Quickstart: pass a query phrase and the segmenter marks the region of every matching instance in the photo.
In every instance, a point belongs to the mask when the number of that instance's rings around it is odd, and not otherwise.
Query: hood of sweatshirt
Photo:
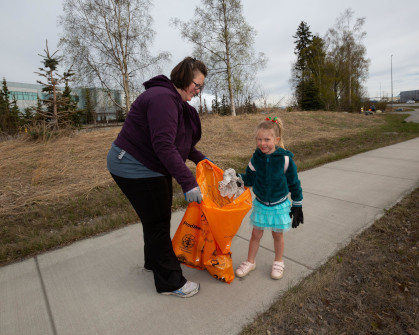
[[[143,87],[144,86],[146,90],[150,88],[158,86],[167,88],[174,92],[178,93],[175,87],[169,78],[168,78],[164,75],[159,75],[157,76],[156,76],[143,83]]]

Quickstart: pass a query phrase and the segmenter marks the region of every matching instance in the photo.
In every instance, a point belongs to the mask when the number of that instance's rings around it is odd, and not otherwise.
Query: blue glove
[[[204,157],[204,159],[206,159],[212,163],[214,164],[214,162],[210,159],[208,157]]]
[[[185,197],[185,200],[190,203],[191,202],[196,202],[199,204],[200,204],[202,200],[202,195],[199,186],[196,187],[184,193]]]

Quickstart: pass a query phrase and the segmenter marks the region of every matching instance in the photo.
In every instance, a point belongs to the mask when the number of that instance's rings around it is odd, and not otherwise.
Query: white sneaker
[[[177,290],[170,292],[163,292],[160,294],[167,295],[173,295],[184,298],[190,297],[198,293],[200,288],[200,284],[191,281],[187,281],[184,286]]]
[[[279,279],[283,277],[283,274],[285,266],[283,260],[282,262],[278,261],[274,261],[272,266],[272,270],[271,277],[274,279]]]
[[[247,261],[242,262],[240,266],[238,267],[236,271],[236,275],[239,277],[243,277],[247,275],[250,271],[253,271],[256,267],[256,263],[250,263],[250,262],[246,260]]]

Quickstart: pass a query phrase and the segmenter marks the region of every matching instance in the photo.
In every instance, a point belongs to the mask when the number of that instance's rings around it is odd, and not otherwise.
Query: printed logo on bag
[[[201,230],[201,227],[194,225],[196,224],[191,224],[186,221],[185,221],[182,223],[188,227],[199,230]]]
[[[220,264],[218,260],[214,259],[211,260],[211,265],[214,266],[216,266]]]
[[[202,212],[201,216],[201,220],[203,224],[208,224],[207,218],[206,217],[204,213]]]
[[[192,248],[195,244],[195,236],[194,236],[190,234],[186,234],[182,239],[182,243],[183,247],[188,249]]]

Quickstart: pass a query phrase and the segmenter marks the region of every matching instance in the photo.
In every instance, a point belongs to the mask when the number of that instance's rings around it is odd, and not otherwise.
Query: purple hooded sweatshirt
[[[183,191],[186,192],[197,186],[196,178],[185,164],[186,159],[191,159],[195,164],[204,159],[204,155],[194,147],[201,137],[201,124],[197,110],[183,100],[171,81],[165,75],[158,75],[143,84],[146,90],[133,103],[122,128],[114,143],[119,147],[129,153],[150,170],[174,177],[181,186]]]

